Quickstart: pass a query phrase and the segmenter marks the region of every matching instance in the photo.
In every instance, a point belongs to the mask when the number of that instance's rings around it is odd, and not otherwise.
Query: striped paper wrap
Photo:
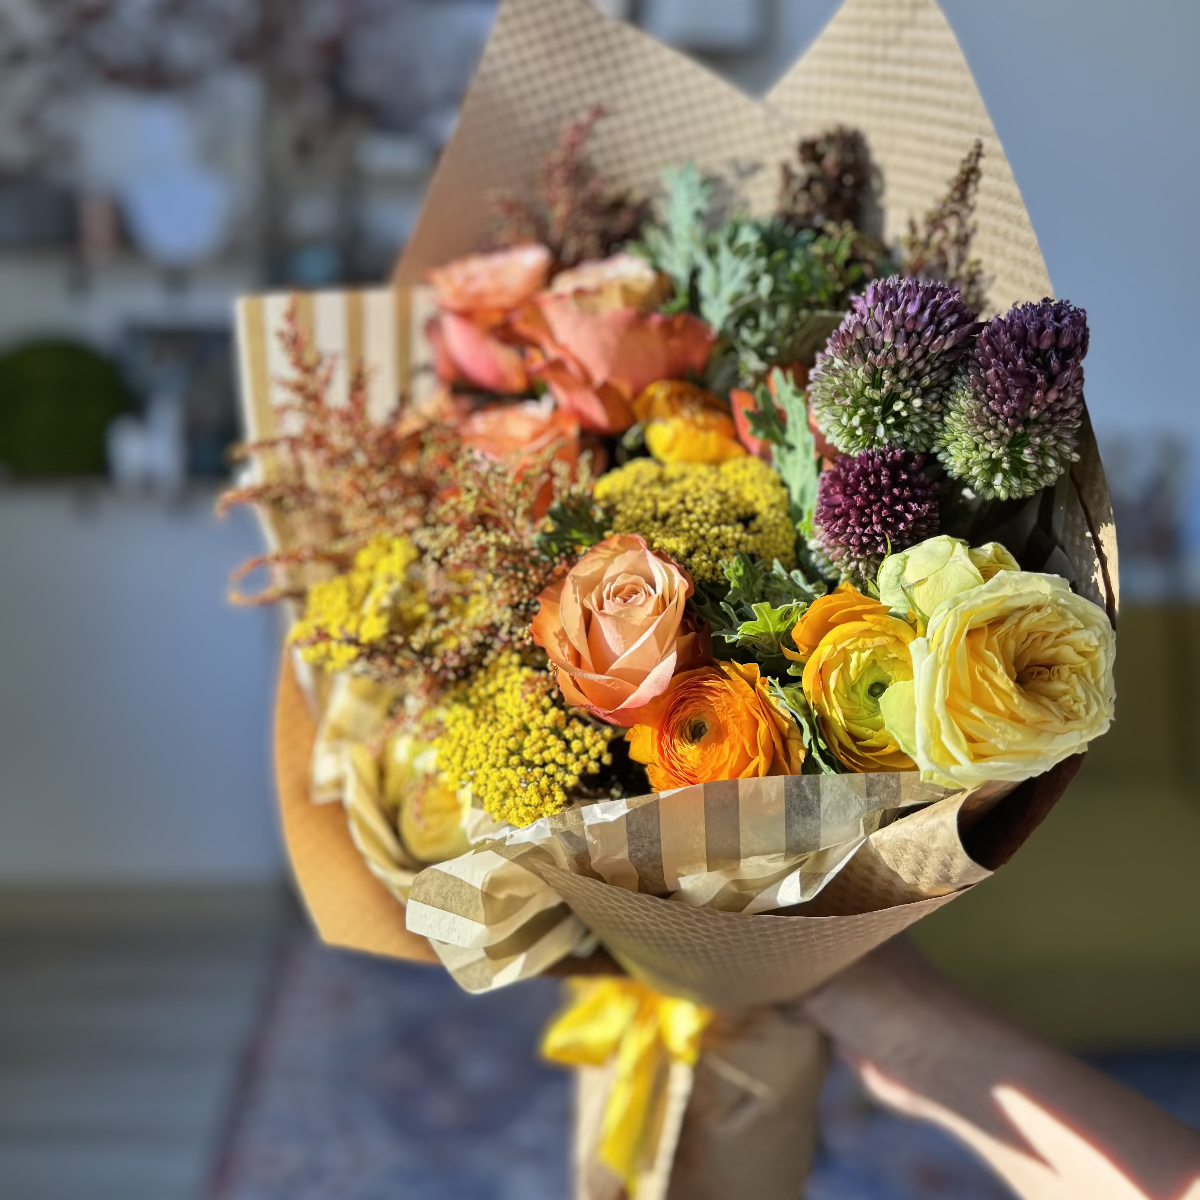
[[[363,748],[379,717],[369,698],[307,675],[289,657],[281,675],[276,714],[276,756],[282,818],[292,868],[319,932],[331,944],[393,957],[444,962],[463,986],[479,992],[539,973],[623,969],[668,992],[765,1020],[765,1004],[801,995],[989,875],[1012,856],[1069,785],[1082,760],[1074,758],[1016,788],[951,794],[904,776],[809,777],[716,784],[577,809],[518,833],[493,836],[454,861],[419,871],[401,847],[381,789],[379,762]],[[289,309],[338,367],[331,403],[343,403],[351,366],[367,365],[373,416],[388,420],[403,393],[418,402],[430,379],[421,332],[429,300],[420,285],[429,269],[477,248],[487,223],[485,196],[496,189],[521,193],[565,125],[598,103],[610,114],[597,128],[592,151],[604,177],[642,193],[655,188],[662,166],[687,160],[736,182],[750,211],[769,211],[781,162],[803,134],[845,123],[863,131],[879,173],[880,231],[893,237],[932,206],[975,138],[985,143],[975,246],[988,276],[990,312],[1053,294],[1038,243],[1007,159],[952,31],[934,0],[846,0],[829,27],[761,104],[667,48],[601,15],[587,0],[505,0],[415,232],[389,288],[249,298],[238,306],[238,333],[247,434],[256,439],[280,432],[278,328]],[[794,1080],[734,1091],[728,1123],[698,1103],[717,1078],[705,1054],[681,1131],[673,1185],[670,1154],[642,1198],[796,1197],[811,1154],[787,1155],[798,1143],[793,1094],[816,1097],[820,1067],[804,1066]],[[1107,488],[1090,426],[1084,423],[1078,464],[998,535],[1031,568],[1057,572],[1117,620],[1117,552]],[[796,1037],[770,1034],[754,1063],[744,1038],[729,1054],[746,1079],[784,1061]],[[298,532],[279,514],[265,520],[272,547],[293,546]],[[591,1200],[608,1194],[592,1179],[579,1190]],[[267,479],[282,466],[268,457],[255,468]]]

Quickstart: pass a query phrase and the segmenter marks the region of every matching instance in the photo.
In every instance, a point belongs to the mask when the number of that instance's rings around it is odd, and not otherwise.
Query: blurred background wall
[[[260,545],[251,521],[211,516],[237,426],[229,340],[230,300],[242,290],[382,280],[401,247],[495,11],[487,0],[0,0],[0,879],[1,883],[271,882],[283,874],[272,809],[268,722],[279,629],[270,613],[230,611],[223,600],[228,572]],[[1200,988],[1200,942],[1181,922],[1195,893],[1187,839],[1200,833],[1190,746],[1200,728],[1191,682],[1200,666],[1200,414],[1191,355],[1200,181],[1193,126],[1200,98],[1192,57],[1200,39],[1200,8],[1190,0],[1010,0],[1002,6],[944,0],[1021,184],[1059,293],[1087,306],[1093,331],[1087,390],[1117,500],[1124,594],[1120,720],[1076,788],[1008,874],[929,925],[933,953],[990,969],[975,929],[1006,937],[1029,972],[1120,944]],[[604,6],[691,52],[752,90],[764,91],[836,10],[837,0],[613,0]],[[1131,898],[1119,883],[1130,844],[1154,879]],[[1057,920],[1011,931],[1047,893],[1055,886]],[[1052,877],[1063,857],[1075,864],[1071,882]]]

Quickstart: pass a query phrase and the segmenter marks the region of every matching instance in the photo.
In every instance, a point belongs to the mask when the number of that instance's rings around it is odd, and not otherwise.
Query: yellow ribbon
[[[694,1067],[700,1055],[702,1033],[712,1017],[711,1011],[685,1000],[664,996],[638,983],[623,979],[583,980],[568,980],[569,1003],[544,1032],[541,1054],[552,1062],[574,1067],[602,1067],[616,1057],[616,1077],[607,1099],[599,1154],[603,1162],[621,1179],[630,1197],[635,1195],[638,1177],[654,1163],[661,1131],[668,1073],[672,1061]]]

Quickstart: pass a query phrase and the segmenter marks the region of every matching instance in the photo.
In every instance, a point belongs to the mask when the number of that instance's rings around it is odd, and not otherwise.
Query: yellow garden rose
[[[844,765],[854,772],[906,771],[914,769],[914,763],[885,725],[880,701],[893,687],[912,680],[912,664],[909,648],[916,635],[911,625],[883,611],[863,613],[860,618],[830,625],[807,660],[802,679],[803,690],[818,719],[823,737],[830,749]]]
[[[688,382],[677,380],[663,380],[650,384],[633,402],[634,416],[644,425],[647,449],[661,463],[688,463],[716,464],[748,454],[739,440],[730,407],[716,396]]]
[[[964,540],[942,535],[927,540],[904,551],[890,554],[884,560],[877,575],[880,600],[888,609],[911,613],[924,623],[943,600],[962,591],[978,586],[1000,571],[1017,571],[1020,567],[1008,550],[998,543],[990,543],[972,550]]]
[[[882,708],[887,727],[918,764],[925,780],[967,788],[990,780],[1021,781],[1041,774],[1065,758],[1080,752],[1106,731],[1113,717],[1115,636],[1104,610],[1071,592],[1067,582],[1058,576],[1003,570],[984,583],[946,598],[930,616],[925,636],[912,642],[913,676],[911,683],[895,685],[883,697]]]

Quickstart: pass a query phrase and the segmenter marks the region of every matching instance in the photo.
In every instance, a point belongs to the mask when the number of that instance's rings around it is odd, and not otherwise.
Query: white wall
[[[0,883],[262,882],[278,877],[282,864],[273,810],[269,731],[278,631],[271,613],[230,609],[224,587],[232,569],[262,546],[257,529],[245,513],[218,524],[212,513],[213,496],[205,490],[177,503],[58,488],[0,490]]]

